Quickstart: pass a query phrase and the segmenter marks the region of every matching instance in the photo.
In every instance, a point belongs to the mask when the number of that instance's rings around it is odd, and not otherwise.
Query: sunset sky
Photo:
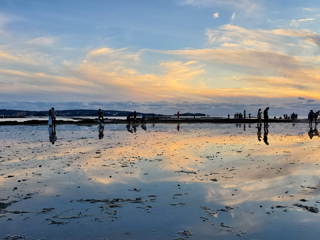
[[[301,115],[306,115],[310,109],[320,110],[320,29],[320,2],[315,0],[300,1],[296,0],[133,0],[106,1],[60,0],[51,1],[35,0],[1,0],[0,5],[0,108],[30,110],[45,110],[53,105],[57,109],[92,109],[97,108],[117,110],[132,110],[170,114],[181,112],[199,112],[213,115],[226,115],[245,110],[255,116],[258,108],[270,107],[270,115],[297,112]]]

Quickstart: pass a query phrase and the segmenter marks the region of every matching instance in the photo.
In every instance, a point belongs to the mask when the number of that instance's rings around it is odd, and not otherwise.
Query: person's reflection
[[[318,136],[319,138],[319,133],[317,129],[317,125],[316,124],[313,130],[312,125],[310,125],[310,129],[308,133],[308,134],[311,140],[313,137],[314,136]]]
[[[314,136],[318,136],[319,138],[319,133],[317,129],[317,125],[316,123],[314,130],[313,129],[314,135]]]
[[[243,130],[246,131],[246,124],[244,124]]]
[[[177,124],[177,131],[180,131],[180,124]]]
[[[49,135],[49,141],[53,144],[55,143],[57,139],[56,132],[55,128],[51,126],[48,127]]]
[[[132,131],[131,126],[132,125],[128,124],[126,126],[128,132],[133,133],[133,129]]]
[[[312,125],[310,125],[310,129],[308,133],[308,134],[311,140],[313,137],[313,132]]]
[[[141,126],[142,129],[146,131],[147,129],[146,124],[144,123],[142,123]]]
[[[258,125],[257,129],[258,127],[257,137],[258,135],[258,139],[260,142],[262,137],[261,134],[261,125]]]
[[[100,140],[101,139],[104,137],[104,126],[100,126],[99,129],[99,136],[98,134]]]
[[[268,129],[268,124],[265,124],[264,127],[264,141],[266,145],[269,145],[268,140],[268,132],[269,134]]]

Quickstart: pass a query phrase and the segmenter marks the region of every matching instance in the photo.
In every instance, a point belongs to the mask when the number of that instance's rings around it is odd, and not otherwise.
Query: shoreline
[[[219,123],[228,124],[245,123],[252,124],[257,123],[257,119],[230,119],[224,118],[226,119],[220,118],[184,118],[180,119],[164,118],[158,118],[154,119],[147,120],[145,124],[152,123],[150,124],[157,123],[178,123],[176,124],[185,123]],[[4,121],[0,122],[0,126],[5,125],[48,125],[48,120],[28,120],[23,122],[15,121]],[[57,125],[64,124],[76,124],[74,125],[83,124],[99,124],[97,119],[89,119],[79,118],[76,120],[56,120]],[[308,119],[299,119],[295,120],[287,119],[269,119],[269,123],[275,122],[280,123],[308,123]],[[107,119],[106,117],[104,124],[126,124],[130,123],[126,120],[120,119]],[[141,124],[140,119],[137,119],[138,121],[134,123]]]

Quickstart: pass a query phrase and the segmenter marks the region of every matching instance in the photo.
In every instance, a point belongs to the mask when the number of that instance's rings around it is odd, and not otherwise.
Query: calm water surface
[[[320,239],[320,216],[317,212],[320,201],[320,193],[319,138],[314,127],[310,130],[308,124],[273,123],[267,128],[256,129],[256,125],[210,124],[161,124],[141,126],[107,125],[101,130],[95,125],[85,126],[57,125],[55,133],[46,126],[0,126],[0,238],[19,239],[219,239]]]

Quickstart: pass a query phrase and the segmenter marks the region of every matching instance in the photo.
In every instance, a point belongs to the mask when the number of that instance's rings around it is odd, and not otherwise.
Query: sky
[[[107,110],[133,110],[152,113],[173,114],[177,112],[199,112],[214,116],[224,116],[245,110],[255,116],[259,108],[263,109],[270,106],[269,115],[281,115],[294,112],[306,116],[310,109],[320,110],[320,29],[320,2],[316,0],[297,1],[293,0],[124,0],[115,1],[109,0],[84,1],[58,0],[53,1],[33,0],[1,0],[0,5],[0,108],[27,110],[45,110],[53,106],[57,109],[87,109],[101,108]]]

